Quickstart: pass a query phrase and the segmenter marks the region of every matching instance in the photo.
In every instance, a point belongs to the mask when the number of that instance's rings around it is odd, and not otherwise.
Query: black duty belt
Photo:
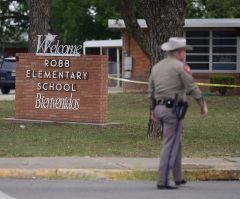
[[[188,106],[188,103],[183,101],[184,100],[180,100],[176,103],[173,103],[176,101],[170,98],[168,98],[164,99],[156,100],[156,105],[164,105],[168,108],[173,108],[175,113],[175,109],[177,105],[178,109],[177,115],[179,119],[183,119],[187,110]]]
[[[169,108],[172,108],[174,103],[174,100],[170,98],[168,98],[164,99],[156,100],[156,104],[159,105],[164,105]]]

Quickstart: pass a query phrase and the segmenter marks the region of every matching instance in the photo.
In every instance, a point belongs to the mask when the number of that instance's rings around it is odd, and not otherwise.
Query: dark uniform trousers
[[[169,185],[169,174],[170,170],[172,170],[174,181],[181,181],[183,178],[181,164],[182,148],[181,143],[182,121],[183,120],[178,120],[176,113],[172,113],[172,108],[168,108],[164,105],[157,105],[155,108],[154,113],[155,111],[155,116],[162,125],[163,127],[163,135],[164,133],[163,141],[163,145],[160,160],[160,164],[158,172],[157,185],[161,185],[164,186]]]

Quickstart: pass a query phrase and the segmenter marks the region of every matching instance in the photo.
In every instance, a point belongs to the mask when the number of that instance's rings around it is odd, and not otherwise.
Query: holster
[[[178,116],[177,114],[178,119],[184,119],[184,117],[186,113],[189,106],[188,103],[181,100],[181,101],[178,102],[178,109],[179,107],[178,112]]]

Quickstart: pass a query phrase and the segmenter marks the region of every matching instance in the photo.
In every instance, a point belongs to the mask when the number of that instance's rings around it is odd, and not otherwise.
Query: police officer
[[[160,159],[160,163],[157,180],[157,189],[177,189],[177,186],[171,186],[169,183],[169,172],[172,170],[174,180],[176,185],[186,184],[187,182],[183,177],[181,167],[182,146],[181,145],[182,119],[178,117],[179,112],[178,101],[180,100],[185,101],[186,96],[186,92],[192,96],[201,107],[201,116],[205,117],[208,112],[207,106],[197,85],[191,75],[190,67],[186,64],[184,62],[186,55],[186,50],[192,50],[192,46],[186,45],[186,38],[173,37],[161,46],[162,50],[167,51],[168,55],[167,57],[156,64],[152,69],[149,81],[148,94],[151,104],[151,119],[162,124],[164,136],[163,141],[163,145]],[[176,100],[176,95],[179,98]]]

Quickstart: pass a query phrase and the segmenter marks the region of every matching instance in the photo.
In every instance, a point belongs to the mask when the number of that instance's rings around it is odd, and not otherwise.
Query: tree
[[[107,25],[109,18],[115,18],[121,15],[116,11],[116,6],[110,1],[105,2],[105,0],[80,0],[53,0],[51,6],[51,10],[50,31],[52,34],[56,34],[60,36],[62,41],[71,44],[77,44],[82,43],[87,40],[95,39],[95,40],[112,38],[113,39],[120,38],[120,32],[112,29],[109,29]]]
[[[42,1],[34,0],[18,0],[14,1],[8,0],[2,0],[0,5],[2,9],[0,18],[1,22],[1,39],[4,39],[5,42],[9,42],[14,39],[15,40],[19,40],[22,33],[28,32],[29,36],[29,40],[28,45],[29,52],[36,52],[37,40],[37,35],[41,35],[48,34],[48,29],[50,17],[50,5],[53,0],[40,0]]]
[[[157,62],[165,57],[166,53],[161,50],[161,44],[168,41],[169,37],[179,37],[183,35],[183,28],[185,21],[185,10],[186,4],[185,0],[133,0],[115,0],[115,1],[124,21],[129,34],[133,37],[150,61],[150,67],[152,68]],[[144,16],[148,29],[148,34],[145,34],[137,22],[137,18],[132,5],[133,2],[138,4]],[[148,137],[162,137],[162,128],[160,124],[156,123],[149,119],[148,130]]]
[[[188,18],[205,18],[206,12],[205,8],[206,2],[207,1],[193,0],[186,0],[187,5],[186,6],[185,17]]]
[[[22,34],[27,32],[27,30],[29,23],[28,9],[25,0],[9,1],[11,0],[2,0],[0,3],[0,42],[3,43],[9,43],[17,41],[18,42],[22,40],[21,35],[22,37]]]
[[[121,18],[121,16],[118,9],[113,1],[105,0],[52,0],[50,15],[49,33],[60,35],[62,41],[71,44],[78,44],[88,39],[97,39],[120,38],[120,32],[107,28],[107,21],[112,18],[117,19]],[[45,0],[41,1],[33,0],[0,0],[0,42],[20,41],[22,33],[26,33],[29,29],[29,10],[26,1],[31,2],[35,2],[34,4],[40,10],[48,11],[49,3],[45,4]],[[186,18],[236,18],[240,17],[240,0],[231,0],[227,1],[223,0],[186,0]],[[131,0],[132,7],[137,19],[145,18],[140,5],[137,0]],[[152,0],[151,4],[158,2],[163,3],[167,0]],[[43,13],[40,12],[34,16],[40,15],[40,19]],[[43,9],[42,7],[38,5],[43,5]],[[39,20],[39,22],[46,22]]]
[[[206,2],[205,8],[206,10],[206,18],[239,18],[240,16],[240,0],[230,0],[226,1],[220,0],[209,0],[207,1]]]
[[[50,18],[50,5],[52,1],[53,0],[40,0],[42,1],[36,0],[26,0],[29,10],[30,21],[29,32],[29,41],[28,52],[33,53],[35,53],[37,48],[37,35],[47,35],[48,33],[48,29]]]
[[[116,6],[111,1],[101,0],[63,0],[41,1],[19,0],[14,1],[8,0],[2,0],[0,3],[0,36],[1,34],[0,41],[4,41],[8,42],[14,40],[19,42],[21,34],[29,32],[29,40],[30,38],[29,47],[30,47],[29,52],[35,52],[36,48],[32,46],[36,40],[36,34],[46,34],[49,32],[60,36],[62,42],[70,44],[77,44],[82,43],[88,39],[110,39],[108,38],[116,39],[120,38],[121,34],[118,30],[109,29],[107,24],[109,18],[119,18],[120,14],[117,10]],[[51,3],[50,12],[50,23],[49,20],[49,6]],[[29,25],[30,19],[31,17],[31,25]],[[32,11],[28,12],[30,8]]]
[[[240,16],[240,0],[227,0],[229,1],[221,0],[187,0],[186,14],[186,18],[239,18]]]

